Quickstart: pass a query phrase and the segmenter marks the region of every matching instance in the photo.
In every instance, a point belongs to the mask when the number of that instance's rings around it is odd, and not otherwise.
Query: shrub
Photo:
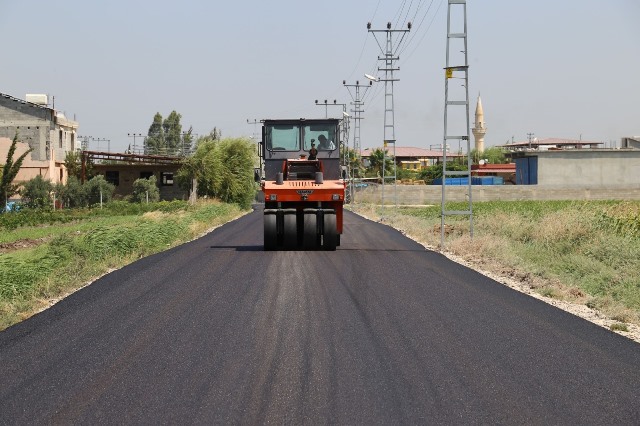
[[[142,178],[135,180],[133,184],[133,191],[131,199],[132,202],[155,202],[159,201],[160,197],[159,189],[157,185],[157,180],[155,176],[150,176],[148,179]]]
[[[72,208],[83,207],[87,205],[87,194],[86,189],[75,176],[69,176],[66,185],[57,184],[55,191],[57,199],[61,200],[65,207]]]
[[[248,208],[253,200],[256,190],[253,178],[253,168],[255,153],[253,145],[247,139],[233,139],[215,140],[207,139],[199,142],[196,153],[187,161],[178,173],[178,178],[182,185],[187,186],[192,178],[196,178],[198,182],[198,194],[202,196],[212,196],[229,203],[236,203],[243,208]]]
[[[102,175],[99,175],[94,177],[85,184],[86,194],[87,198],[87,202],[91,205],[97,204],[101,202],[105,203],[111,200],[115,187],[114,185],[106,181]]]
[[[421,170],[418,175],[419,179],[429,183],[435,179],[442,177],[442,164],[435,164]],[[467,170],[467,165],[454,162],[447,162],[447,167],[446,167],[448,171],[460,171]]]
[[[20,192],[22,196],[25,205],[30,208],[41,208],[50,207],[52,204],[52,194],[54,187],[51,182],[42,178],[43,177],[39,175],[34,178],[24,183],[23,188]]]

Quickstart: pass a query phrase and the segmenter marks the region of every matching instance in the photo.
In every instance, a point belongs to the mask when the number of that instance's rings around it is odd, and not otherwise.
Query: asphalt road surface
[[[224,226],[198,240],[145,259],[106,276],[31,319],[0,333],[0,424],[350,424],[640,424],[640,345],[508,288],[416,244],[390,228],[346,213],[342,244],[336,252],[262,252],[262,216],[259,210]]]

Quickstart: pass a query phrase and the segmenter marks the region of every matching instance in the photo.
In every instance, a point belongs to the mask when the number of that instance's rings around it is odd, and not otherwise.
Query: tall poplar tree
[[[145,154],[160,155],[166,154],[166,147],[165,134],[163,126],[163,119],[161,114],[157,112],[149,129],[147,138],[145,140]]]
[[[174,110],[169,115],[164,121],[162,125],[166,147],[166,153],[169,155],[178,155],[181,151],[182,134],[181,115]]]
[[[5,202],[18,191],[18,186],[13,184],[13,181],[22,165],[23,162],[26,157],[32,150],[32,148],[30,148],[24,153],[14,162],[13,159],[17,145],[18,139],[18,133],[16,132],[9,150],[7,154],[6,162],[2,168],[2,174],[0,178],[0,202]]]

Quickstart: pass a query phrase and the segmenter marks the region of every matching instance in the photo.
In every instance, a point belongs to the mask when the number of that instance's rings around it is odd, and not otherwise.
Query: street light
[[[368,79],[374,82],[379,82],[380,80],[380,78],[379,77],[375,77],[371,75],[365,73],[364,76]]]

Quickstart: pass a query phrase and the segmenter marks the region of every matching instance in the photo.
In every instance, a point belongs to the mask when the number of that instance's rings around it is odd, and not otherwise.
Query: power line
[[[405,57],[405,61],[407,61],[413,55],[424,39],[428,33],[442,5],[443,1],[444,0],[441,0],[436,11],[433,16],[427,28],[418,42],[410,53]]]
[[[406,4],[406,0],[403,0],[398,11],[394,17],[395,23],[394,28],[398,28],[399,22],[403,11]]]
[[[407,43],[403,47],[400,54],[404,54],[405,51],[412,45],[415,38],[420,34],[422,35],[419,41],[418,46],[428,32],[433,22],[442,3],[442,0],[440,2],[438,7],[426,30],[422,34],[421,30],[425,20],[429,14],[435,0],[431,0],[427,9],[416,26],[414,26],[414,31],[411,35]],[[411,52],[415,51],[415,47]]]

